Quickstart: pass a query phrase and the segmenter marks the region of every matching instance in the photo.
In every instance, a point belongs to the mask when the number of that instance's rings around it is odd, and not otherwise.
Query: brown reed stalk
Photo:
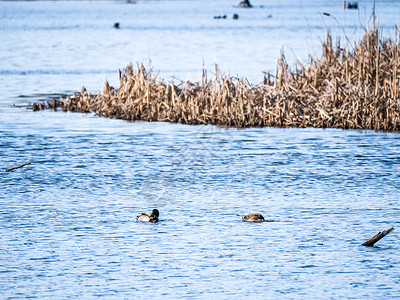
[[[54,100],[45,104],[35,103],[32,110],[53,109],[77,112],[94,112],[100,116],[130,120],[159,121],[177,122],[189,124],[210,124],[242,128],[271,126],[276,127],[326,127],[350,129],[400,130],[400,103],[398,90],[399,58],[399,29],[395,26],[395,40],[383,39],[380,29],[368,30],[360,41],[346,49],[341,48],[339,40],[334,47],[330,33],[326,34],[321,58],[310,57],[308,63],[297,65],[293,72],[287,65],[283,51],[277,63],[275,80],[264,77],[264,84],[252,86],[246,80],[222,75],[216,64],[214,77],[209,80],[203,66],[201,81],[197,83],[186,81],[177,85],[173,82],[167,83],[158,79],[151,69],[147,71],[141,63],[135,67],[131,64],[120,73],[120,86],[116,89],[105,83],[103,91],[95,94],[88,93],[84,87],[81,91],[64,99]]]

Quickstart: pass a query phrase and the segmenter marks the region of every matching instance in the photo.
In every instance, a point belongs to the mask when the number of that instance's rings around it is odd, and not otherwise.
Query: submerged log
[[[7,172],[11,171],[15,169],[21,168],[26,165],[29,165],[30,163],[31,162],[26,162],[28,163],[25,163],[21,165],[10,168],[5,170]]]
[[[388,234],[394,230],[393,226],[391,229],[385,230],[381,232],[379,232],[368,240],[362,244],[364,246],[371,247],[377,242]]]

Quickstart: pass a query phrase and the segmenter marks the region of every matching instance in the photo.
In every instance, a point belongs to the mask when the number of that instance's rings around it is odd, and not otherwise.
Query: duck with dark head
[[[140,222],[148,222],[155,223],[159,221],[159,212],[157,209],[153,209],[151,213],[143,213],[140,215],[136,217],[136,220]]]

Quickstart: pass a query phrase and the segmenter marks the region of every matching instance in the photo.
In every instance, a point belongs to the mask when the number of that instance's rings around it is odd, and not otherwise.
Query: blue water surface
[[[253,84],[261,83],[264,71],[273,72],[282,47],[290,63],[307,61],[308,54],[319,54],[324,31],[328,28],[336,37],[346,31],[348,39],[358,39],[371,17],[371,1],[359,1],[359,10],[343,10],[343,1],[252,1],[255,7],[248,9],[239,8],[236,1],[200,1],[54,1],[0,2],[0,79],[2,90],[0,97],[0,298],[79,299],[181,298],[264,299],[330,299],[397,298],[400,293],[400,266],[398,238],[399,212],[400,134],[365,130],[252,128],[243,130],[152,122],[131,122],[102,118],[95,115],[46,111],[34,112],[25,108],[29,103],[75,92],[84,85],[92,92],[100,90],[106,78],[115,86],[118,81],[118,71],[130,63],[143,62],[167,81],[200,80],[203,63],[212,77],[215,63],[227,74],[246,77]],[[398,1],[376,1],[376,13],[385,32],[393,33],[400,5]],[[157,224],[135,223],[136,214],[159,208],[161,221]],[[376,233],[391,227],[397,228],[372,248],[362,247],[362,243]],[[255,212],[263,214],[267,222],[257,224],[241,222],[240,216]],[[3,170],[26,162],[31,164],[8,173]],[[238,20],[231,19],[234,12],[240,16]],[[228,15],[226,19],[213,19],[218,16]]]

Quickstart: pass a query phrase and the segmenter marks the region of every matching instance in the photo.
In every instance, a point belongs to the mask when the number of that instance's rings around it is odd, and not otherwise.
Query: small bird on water
[[[240,7],[247,8],[251,8],[252,6],[249,1],[250,0],[244,0],[240,2],[239,5]]]
[[[260,214],[250,214],[246,216],[241,217],[243,218],[241,219],[246,222],[263,222],[265,221],[264,217]]]
[[[151,213],[152,214],[147,213],[143,213],[140,215],[136,217],[136,220],[140,222],[148,222],[155,223],[159,221],[158,216],[159,218],[159,212],[157,209],[153,209]]]

